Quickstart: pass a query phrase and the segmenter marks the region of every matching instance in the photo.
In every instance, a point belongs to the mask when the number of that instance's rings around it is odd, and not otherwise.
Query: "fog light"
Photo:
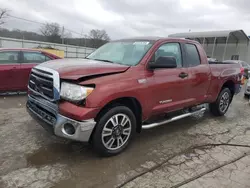
[[[63,129],[66,134],[71,135],[75,134],[75,129],[73,125],[69,123],[68,123],[64,124],[64,125]]]

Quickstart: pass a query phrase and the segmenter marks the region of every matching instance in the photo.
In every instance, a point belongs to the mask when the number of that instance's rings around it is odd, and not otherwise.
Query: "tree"
[[[48,42],[61,42],[61,36],[60,25],[57,23],[46,23],[45,25],[40,28],[40,32],[46,37]]]
[[[91,46],[95,48],[96,48],[104,44],[110,40],[110,38],[106,32],[105,30],[92,29],[89,33],[88,39],[89,38],[91,42]]]
[[[8,10],[7,12],[7,9],[0,9],[0,25],[4,24],[5,23],[4,19],[6,18]]]
[[[89,34],[89,38],[93,39],[97,39],[107,41],[111,40],[110,39],[108,35],[105,30],[92,29]]]

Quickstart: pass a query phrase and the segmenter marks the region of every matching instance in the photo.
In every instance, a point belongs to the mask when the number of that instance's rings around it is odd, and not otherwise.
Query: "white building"
[[[169,37],[181,38],[192,39],[190,40],[195,40],[202,44],[207,54],[207,56],[218,59],[219,61],[233,59],[237,60],[237,59],[248,62],[250,63],[250,55],[249,38],[245,33],[243,30],[230,30],[226,31],[218,31],[200,32],[178,33],[169,35]]]

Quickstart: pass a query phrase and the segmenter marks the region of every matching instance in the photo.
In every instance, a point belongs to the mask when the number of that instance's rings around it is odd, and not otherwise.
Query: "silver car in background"
[[[236,63],[240,64],[241,69],[241,73],[245,76],[247,77],[245,78],[248,78],[250,74],[250,65],[246,62],[239,60],[226,60],[222,62],[229,63]]]
[[[241,70],[242,75],[246,77],[245,78],[249,79],[248,80],[246,84],[244,93],[246,97],[249,97],[250,95],[250,78],[249,80],[250,76],[250,65],[247,63],[243,61],[239,60],[226,60],[222,62],[229,63],[236,63],[240,64]]]
[[[245,93],[244,93],[246,97],[249,97],[250,95],[250,80],[249,78],[245,87]]]

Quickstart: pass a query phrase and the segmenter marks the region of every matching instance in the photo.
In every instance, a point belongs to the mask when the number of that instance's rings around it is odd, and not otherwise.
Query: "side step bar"
[[[142,125],[142,129],[149,129],[165,124],[175,121],[188,117],[194,115],[198,113],[205,112],[206,110],[206,108],[204,107],[196,111],[187,113],[177,116],[174,117],[170,119],[155,123],[144,125]]]

